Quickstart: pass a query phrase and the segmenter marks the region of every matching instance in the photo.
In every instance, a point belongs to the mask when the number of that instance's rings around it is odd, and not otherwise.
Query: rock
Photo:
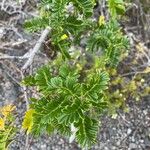
[[[144,140],[140,140],[140,143],[144,143]]]
[[[133,136],[132,135],[131,141],[134,142],[135,142],[135,140]]]
[[[44,145],[41,145],[41,149],[46,149],[47,145],[46,144],[42,144]]]
[[[120,141],[117,141],[116,144],[118,146],[120,146]]]
[[[144,115],[147,115],[148,114],[147,110],[143,110]]]
[[[149,138],[146,138],[144,142],[146,146],[149,146],[150,148],[150,142]]]
[[[130,128],[128,128],[127,132],[128,136],[132,131]]]
[[[138,146],[134,143],[130,143],[129,146],[130,149],[133,150],[131,149],[136,149],[137,147]]]
[[[146,148],[145,144],[141,144],[141,146],[144,150]]]

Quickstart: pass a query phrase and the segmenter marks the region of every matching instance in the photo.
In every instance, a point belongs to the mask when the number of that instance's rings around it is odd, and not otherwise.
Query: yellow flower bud
[[[99,19],[98,24],[99,22],[99,26],[101,26],[105,24],[105,17],[104,16],[100,16]]]
[[[61,40],[64,40],[68,38],[69,37],[65,34],[61,36]]]

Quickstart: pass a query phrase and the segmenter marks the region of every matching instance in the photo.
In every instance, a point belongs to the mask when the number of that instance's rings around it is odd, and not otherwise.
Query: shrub
[[[39,99],[31,98],[31,103],[30,108],[26,113],[23,123],[23,128],[37,136],[46,133],[53,133],[56,131],[66,136],[70,137],[71,141],[75,138],[78,143],[83,147],[89,147],[96,142],[96,137],[100,123],[99,118],[103,112],[109,108],[110,101],[107,97],[110,77],[108,67],[112,68],[116,67],[121,59],[121,55],[127,50],[129,46],[127,37],[122,33],[122,29],[117,21],[116,17],[125,11],[125,7],[122,0],[109,0],[108,5],[111,19],[106,21],[104,16],[100,16],[98,21],[93,18],[93,12],[95,1],[93,0],[42,0],[39,8],[40,16],[29,21],[25,22],[26,29],[33,32],[38,31],[47,27],[51,27],[51,33],[49,36],[53,49],[51,50],[57,52],[57,56],[53,62],[41,68],[32,76],[26,77],[23,82],[26,86],[35,86],[40,94]]]

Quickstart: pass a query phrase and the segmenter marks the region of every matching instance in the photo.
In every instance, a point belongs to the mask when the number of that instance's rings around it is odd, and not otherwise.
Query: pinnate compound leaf
[[[76,138],[79,143],[82,147],[89,147],[95,143],[96,143],[96,139],[98,131],[99,125],[98,121],[97,121],[93,119],[88,118],[90,117],[85,117],[78,125],[78,131],[76,133]]]

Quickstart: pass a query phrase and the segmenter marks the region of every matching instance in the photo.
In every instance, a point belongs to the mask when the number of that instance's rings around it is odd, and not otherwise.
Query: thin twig
[[[24,97],[26,102],[26,106],[27,110],[29,109],[29,105],[27,93],[27,89],[26,86],[22,85],[22,88],[24,92]],[[20,71],[21,76],[22,80],[25,78],[25,77],[22,71]]]
[[[23,85],[22,84],[22,88],[24,93],[24,97],[26,104],[26,110],[30,109],[29,108],[28,96],[27,91],[27,87]],[[29,136],[27,133],[25,141],[25,150],[28,150],[29,148],[29,144],[28,146],[29,140]],[[20,71],[22,79],[24,79],[24,75],[22,71]]]
[[[43,43],[47,37],[51,29],[49,28],[51,27],[47,27],[42,33],[41,36],[37,42],[35,46],[31,52],[30,51],[29,58],[26,62],[22,68],[22,70],[26,70],[32,63],[35,55],[39,50],[41,47]]]
[[[3,55],[4,56],[0,56],[0,60],[3,59],[27,59],[29,57],[25,56],[15,56]]]
[[[146,73],[143,71],[134,71],[136,72],[131,72],[120,75],[123,77],[131,75],[144,74]]]

